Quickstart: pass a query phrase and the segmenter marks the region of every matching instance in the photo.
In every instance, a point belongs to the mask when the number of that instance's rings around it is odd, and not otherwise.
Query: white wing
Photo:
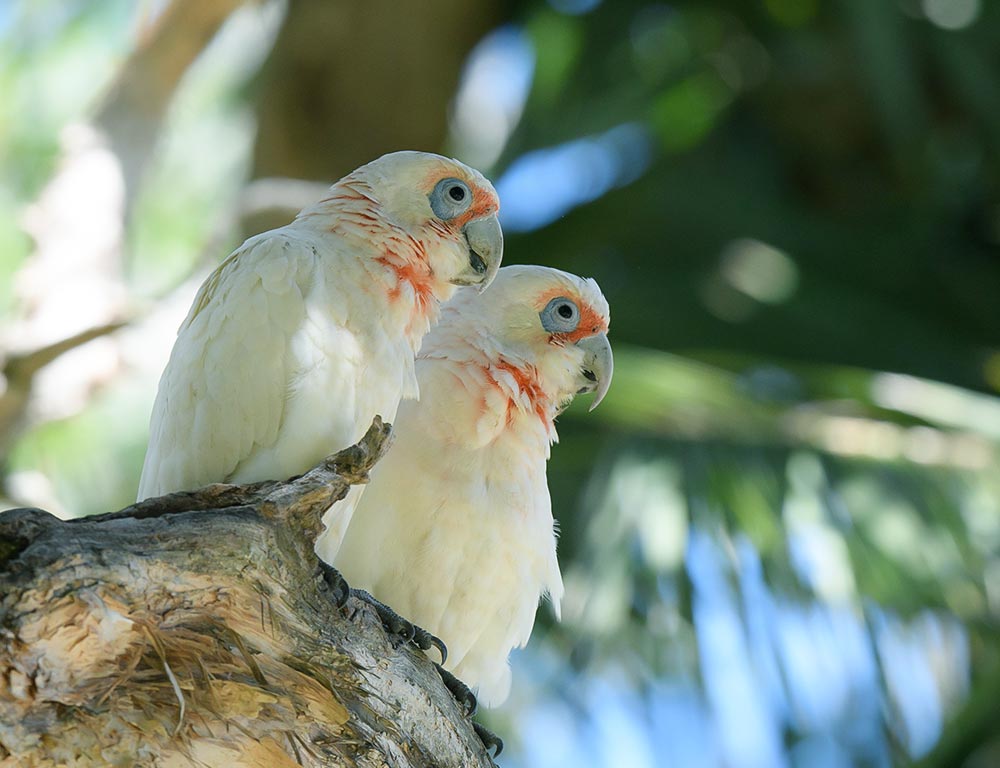
[[[316,249],[287,230],[280,230],[249,239],[204,282],[180,331],[160,383],[151,419],[150,441],[139,486],[139,499],[228,479],[256,449],[274,444],[283,419],[287,392],[294,370],[289,340],[302,325],[306,316],[305,289],[316,267]]]

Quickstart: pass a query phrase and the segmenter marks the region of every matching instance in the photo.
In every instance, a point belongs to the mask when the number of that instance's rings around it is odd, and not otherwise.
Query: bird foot
[[[476,713],[478,705],[476,697],[470,688],[463,682],[442,666],[435,664],[436,667],[446,687],[461,707],[466,715],[470,717]]]
[[[320,572],[324,583],[330,592],[332,598],[337,607],[341,609],[345,607],[352,590],[340,572],[322,560],[319,560]]]
[[[463,710],[466,716],[471,717],[476,714],[478,703],[475,695],[470,688],[453,674],[441,666],[436,664],[437,669],[446,687]],[[472,720],[471,724],[482,742],[488,754],[492,749],[491,759],[499,756],[503,749],[503,740],[497,735],[476,721]]]
[[[472,721],[472,725],[478,737],[479,737],[492,760],[500,755],[503,750],[504,746],[503,740],[496,734],[476,721]],[[489,753],[493,750],[492,754]]]
[[[369,605],[375,610],[387,631],[413,644],[421,650],[426,651],[433,647],[437,649],[444,664],[447,658],[447,649],[443,641],[420,627],[408,621],[364,590],[351,588],[340,572],[320,559],[320,570],[324,581],[330,590],[335,604],[342,609],[346,607],[348,598],[352,596]]]
[[[478,703],[475,695],[469,687],[442,666],[447,660],[447,648],[440,639],[418,626],[408,621],[364,590],[351,588],[341,573],[320,559],[320,569],[323,580],[330,591],[335,604],[342,609],[346,607],[348,598],[352,596],[372,607],[376,612],[387,631],[413,644],[424,652],[432,647],[437,648],[441,656],[441,664],[434,664],[445,685],[470,719],[477,711]],[[473,728],[489,754],[493,750],[491,758],[496,758],[503,751],[503,742],[501,738],[477,722],[472,721]]]
[[[447,656],[447,649],[443,641],[425,630],[401,617],[393,610],[379,601],[366,591],[350,587],[340,572],[320,559],[320,568],[323,579],[330,591],[335,604],[342,609],[346,607],[348,598],[352,596],[369,605],[374,609],[388,632],[411,643],[421,650],[426,651],[433,647],[437,649],[441,657],[441,664],[445,663]]]
[[[447,659],[447,649],[444,643],[438,638],[417,625],[410,622],[402,617],[392,609],[378,600],[365,590],[351,588],[350,592],[352,596],[370,605],[376,612],[387,631],[411,643],[421,650],[426,651],[433,647],[437,649],[444,664]]]

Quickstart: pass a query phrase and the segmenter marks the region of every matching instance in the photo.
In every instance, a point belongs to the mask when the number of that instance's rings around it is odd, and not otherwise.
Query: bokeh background
[[[67,517],[115,509],[134,499],[156,380],[196,286],[244,236],[284,222],[334,179],[383,152],[407,147],[446,152],[486,171],[501,192],[508,263],[537,262],[597,277],[612,305],[617,371],[611,394],[594,414],[578,404],[563,416],[549,471],[568,593],[560,626],[544,607],[529,650],[516,654],[514,694],[485,719],[507,739],[503,766],[732,768],[882,766],[1000,766],[1000,13],[991,0],[573,0],[370,2],[339,0],[5,0],[0,5],[0,260],[3,366],[0,424],[3,505],[37,505]]]

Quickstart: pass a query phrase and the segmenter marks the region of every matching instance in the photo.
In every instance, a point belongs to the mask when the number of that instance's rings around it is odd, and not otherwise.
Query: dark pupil
[[[557,311],[560,316],[565,319],[570,319],[573,315],[573,311],[571,307],[567,304],[563,304],[558,307]]]
[[[452,186],[448,191],[449,196],[455,201],[459,202],[465,199],[465,191],[462,187],[458,186]]]

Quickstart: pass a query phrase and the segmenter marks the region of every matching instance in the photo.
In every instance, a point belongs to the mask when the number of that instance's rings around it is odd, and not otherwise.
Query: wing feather
[[[307,317],[302,288],[315,268],[315,250],[283,229],[248,240],[204,282],[180,331],[160,383],[151,419],[150,442],[140,482],[139,499],[200,486],[229,477],[256,448],[273,445],[280,429],[294,364],[289,340]]]

